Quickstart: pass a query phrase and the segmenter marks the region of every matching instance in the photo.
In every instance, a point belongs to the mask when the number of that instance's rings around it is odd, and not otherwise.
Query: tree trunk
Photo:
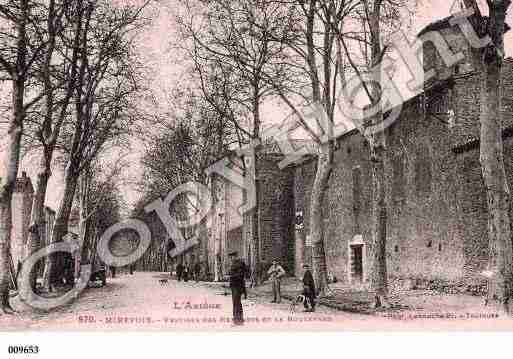
[[[45,150],[44,156],[41,160],[40,167],[37,177],[36,190],[34,196],[32,207],[31,222],[29,229],[29,237],[27,245],[27,255],[30,256],[41,248],[43,244],[41,240],[46,227],[45,206],[45,201],[48,183],[51,173],[51,160],[52,154]],[[41,262],[37,262],[34,266],[30,274],[30,281],[32,290],[35,290],[37,277]]]
[[[11,237],[10,235],[12,222],[11,213],[11,205],[12,195],[5,193],[0,202],[0,277],[1,313],[12,313],[12,309],[9,303],[9,290],[10,280],[9,276],[11,275],[9,262],[10,244]]]
[[[386,231],[387,223],[387,208],[385,200],[385,176],[383,156],[384,154],[384,147],[373,143],[371,153],[373,183],[374,194],[373,197],[373,261],[374,265],[372,273],[372,289],[375,294],[375,300],[374,305],[376,308],[389,306],[387,298],[388,292],[386,255],[386,239],[387,235]]]
[[[48,183],[51,173],[51,163],[55,147],[56,138],[60,129],[60,124],[64,121],[65,111],[68,105],[72,92],[72,80],[68,85],[68,96],[65,100],[61,112],[61,117],[56,126],[55,133],[52,133],[52,124],[55,98],[54,93],[55,89],[52,83],[52,72],[51,65],[56,44],[57,30],[56,25],[61,19],[62,15],[58,16],[56,12],[56,7],[55,0],[50,0],[48,7],[47,29],[48,39],[45,49],[45,54],[43,68],[43,83],[46,101],[45,115],[40,134],[42,139],[43,151],[43,157],[41,158],[36,187],[32,208],[31,221],[27,246],[27,254],[29,256],[38,251],[42,245],[41,241],[45,228],[46,223],[45,212],[45,201]],[[35,264],[30,274],[31,289],[35,292],[37,279],[42,261]],[[75,63],[72,65],[76,67],[76,54],[74,54]]]
[[[473,64],[481,77],[480,96],[480,162],[487,196],[488,210],[488,230],[489,252],[488,268],[490,275],[488,279],[486,303],[492,300],[503,304],[505,312],[509,312],[509,302],[513,285],[512,260],[513,253],[511,232],[510,203],[510,193],[504,165],[502,134],[502,107],[501,72],[504,54],[504,38],[506,13],[511,4],[511,0],[495,1],[487,1],[489,12],[488,21],[483,20],[477,4],[474,0],[465,0],[465,5],[475,11],[470,20],[475,30],[480,36],[489,35],[492,41],[488,46],[480,49],[472,49]]]
[[[5,180],[0,189],[0,288],[1,312],[6,313],[12,313],[13,311],[9,303],[10,250],[11,240],[12,216],[11,208],[12,202],[12,198],[20,162],[20,158],[21,142],[25,117],[25,104],[24,106],[27,49],[26,36],[26,27],[29,15],[29,6],[27,0],[22,0],[20,3],[20,15],[15,25],[16,29],[16,61],[15,66],[11,69],[12,85],[12,114],[9,124],[8,135],[9,141],[4,161],[6,171]]]
[[[90,262],[90,247],[89,224],[89,219],[90,215],[89,210],[89,197],[91,174],[90,170],[86,169],[82,174],[79,179],[79,226],[79,241],[81,250],[80,254],[81,262],[84,263]]]
[[[251,252],[252,256],[251,261],[253,264],[252,272],[253,286],[260,284],[263,279],[259,277],[262,273],[266,273],[266,269],[260,268],[262,266],[261,259],[261,252],[260,248],[261,244],[261,216],[259,202],[259,192],[260,185],[258,161],[258,154],[261,148],[260,143],[250,152],[254,158],[252,159],[253,173],[254,178],[250,180],[254,180],[255,199],[252,224],[253,229],[252,238],[252,248]],[[258,83],[257,79],[253,91],[253,140],[260,140],[260,129],[261,125],[260,112],[260,96],[259,98],[260,89]]]
[[[496,60],[486,66],[482,75],[481,88],[481,112],[480,116],[481,128],[480,162],[487,195],[488,204],[489,268],[494,275],[489,278],[487,300],[497,300],[507,306],[511,294],[512,286],[512,248],[509,210],[510,212],[510,193],[504,166],[502,137],[501,96],[500,63]]]
[[[313,273],[318,293],[325,295],[328,288],[327,269],[324,242],[324,225],[322,209],[324,196],[327,188],[332,168],[333,155],[332,140],[332,123],[328,123],[322,124],[319,118],[316,118],[319,128],[328,132],[322,134],[326,139],[319,144],[319,152],[316,172],[311,194],[310,203],[310,216],[309,220],[310,228],[310,233],[313,249]],[[316,60],[317,49],[314,42],[315,32],[315,18],[316,14],[317,0],[310,0],[307,18],[306,33],[307,55],[306,60],[308,67],[312,90],[312,99],[314,104],[322,104],[322,108],[327,118],[332,119],[328,98],[322,98],[321,93],[321,84],[318,73],[318,68]],[[330,31],[326,25],[324,31]],[[325,32],[325,42],[327,38]],[[324,68],[325,71],[329,70]]]
[[[313,249],[313,271],[315,282],[317,286],[318,293],[324,294],[327,289],[327,268],[324,243],[324,227],[322,210],[324,197],[327,187],[331,171],[332,153],[329,141],[320,145],[320,153],[318,159],[317,169],[311,193],[310,212],[310,233]]]
[[[381,126],[383,124],[384,116],[381,107],[373,117],[373,128],[376,132],[371,135],[370,140],[372,171],[373,193],[373,230],[372,234],[373,240],[373,267],[371,285],[375,295],[374,307],[388,307],[388,288],[386,254],[387,224],[387,207],[386,198],[384,156],[386,148],[386,135],[385,128]],[[380,38],[381,32],[381,12],[382,0],[375,0],[371,10],[368,1],[365,5],[369,14],[369,26],[371,45],[371,69],[374,81],[371,88],[371,101],[373,108],[377,106],[381,106],[381,95],[384,90],[381,73],[382,69],[381,63],[382,51]]]
[[[16,79],[13,83],[13,114],[8,133],[9,137],[8,149],[5,162],[6,166],[6,177],[5,182],[2,186],[0,194],[0,287],[1,311],[4,313],[12,313],[12,309],[9,303],[9,290],[10,274],[10,253],[12,221],[12,214],[11,210],[13,193],[16,181],[20,160],[21,139],[23,130],[24,111],[23,107],[24,85],[24,80]]]
[[[68,164],[65,173],[65,183],[63,195],[56,216],[51,241],[51,243],[57,243],[61,242],[68,231],[68,224],[71,211],[76,188],[78,181],[79,175],[74,169],[72,165]],[[63,255],[59,253],[54,253],[53,255],[49,256],[45,270],[49,273],[46,277],[49,283],[45,283],[45,287],[51,290],[52,285],[59,283],[64,273],[63,262]]]

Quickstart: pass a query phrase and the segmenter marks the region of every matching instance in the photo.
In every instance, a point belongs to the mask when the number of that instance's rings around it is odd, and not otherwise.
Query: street
[[[13,316],[0,316],[0,329],[5,330],[85,331],[178,330],[300,330],[394,330],[430,328],[465,328],[498,329],[503,325],[511,328],[511,322],[478,319],[461,321],[453,318],[432,320],[405,320],[404,312],[393,315],[368,315],[343,312],[321,306],[313,313],[305,313],[299,304],[292,313],[290,300],[283,300],[281,304],[270,303],[270,298],[254,295],[249,288],[249,300],[243,300],[244,315],[246,322],[243,327],[234,327],[231,322],[232,316],[232,303],[229,289],[224,289],[219,283],[191,282],[183,283],[169,278],[169,274],[152,272],[138,272],[133,275],[123,274],[116,278],[109,278],[107,286],[99,288],[89,288],[74,302],[48,312],[36,311],[19,302],[17,298],[12,301],[17,313]],[[159,282],[165,277],[169,281],[164,284]]]
[[[189,282],[185,283],[171,279],[165,284],[160,283],[160,279],[169,278],[168,274],[139,272],[133,275],[123,274],[116,278],[109,278],[107,286],[100,288],[89,288],[75,301],[63,307],[55,309],[48,313],[30,309],[14,298],[13,303],[17,311],[17,315],[0,317],[0,325],[3,330],[148,330],[159,329],[163,330],[228,329],[232,328],[232,303],[229,289],[209,287],[202,283]],[[284,300],[282,304],[273,304],[254,299],[243,300],[246,327],[257,329],[271,329],[276,328],[291,329],[336,328],[340,312],[323,307],[316,313],[303,313],[302,306],[297,306],[295,313],[291,312],[290,301]]]

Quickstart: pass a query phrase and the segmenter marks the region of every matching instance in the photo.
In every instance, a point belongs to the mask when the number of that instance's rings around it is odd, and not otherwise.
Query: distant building
[[[20,264],[26,255],[26,246],[29,235],[29,229],[31,217],[31,213],[34,190],[30,179],[25,172],[22,172],[22,176],[16,180],[12,201],[12,218],[11,241],[11,252],[14,266],[17,270]]]
[[[242,212],[239,211],[243,204],[243,189],[219,174],[213,172],[209,179],[209,188],[213,202],[211,212],[206,221],[208,250],[211,255],[208,255],[208,266],[214,279],[220,279],[224,277],[228,274],[230,264],[228,258],[229,253],[235,251],[241,254],[244,252],[243,237],[242,238],[243,219]],[[243,168],[241,159],[236,156],[230,156],[228,161],[228,168],[241,175],[243,174]]]
[[[11,242],[11,253],[14,267],[17,271],[21,263],[26,257],[28,253],[27,245],[28,243],[34,193],[34,189],[31,181],[26,172],[22,172],[22,176],[17,179],[13,194],[12,205],[12,219]],[[49,245],[53,231],[53,226],[55,218],[55,211],[45,205],[45,225],[41,233],[41,245],[45,246]]]

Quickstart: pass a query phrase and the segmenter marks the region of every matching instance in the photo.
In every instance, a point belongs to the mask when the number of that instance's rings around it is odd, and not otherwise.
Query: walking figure
[[[196,282],[198,282],[201,274],[201,264],[198,262],[196,262],[194,266],[194,278]]]
[[[185,267],[181,264],[183,263],[178,263],[176,267],[177,280],[180,281],[181,281],[184,268]]]
[[[272,284],[273,295],[274,299],[273,299],[272,303],[281,303],[281,278],[285,275],[285,271],[282,267],[277,261],[278,260],[273,260],[272,264],[268,271],[269,279],[271,280]]]
[[[241,300],[242,295],[245,291],[245,281],[244,279],[246,271],[246,267],[243,261],[238,258],[238,252],[233,252],[229,254],[232,261],[230,269],[230,286],[232,295],[233,311],[233,321],[234,325],[244,325],[243,310]]]
[[[182,274],[184,282],[188,282],[190,273],[190,269],[188,264],[184,264],[186,265],[183,268],[183,272]]]
[[[313,276],[310,270],[309,265],[305,264],[303,265],[304,271],[303,280],[303,295],[309,300],[305,300],[304,303],[305,311],[310,312],[315,312],[315,284]]]

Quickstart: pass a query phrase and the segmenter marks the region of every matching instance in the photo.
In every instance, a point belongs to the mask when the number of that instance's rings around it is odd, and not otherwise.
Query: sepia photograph
[[[292,344],[309,340],[305,333],[382,333],[408,343],[407,333],[513,332],[513,72],[513,6],[511,0],[0,0],[0,332],[0,358],[45,357],[73,332],[77,342],[125,343],[126,357],[141,357],[128,349],[147,334],[184,335],[225,334],[230,342],[249,333],[291,335]],[[343,339],[360,347],[375,340],[351,335]],[[98,355],[101,346],[90,344],[76,355]],[[51,358],[69,355],[63,348]]]

